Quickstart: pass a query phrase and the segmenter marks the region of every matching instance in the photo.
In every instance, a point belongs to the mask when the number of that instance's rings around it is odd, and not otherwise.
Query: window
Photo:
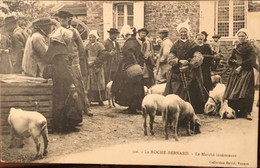
[[[251,12],[260,12],[260,1],[248,1],[248,11]]]
[[[133,12],[134,14],[133,8],[133,4],[118,4],[114,7],[116,7],[116,27],[119,31],[124,25],[128,25],[133,26],[134,22],[134,17]]]
[[[218,1],[217,20],[217,26],[218,34],[219,34],[223,37],[234,37],[237,31],[242,28],[245,28],[246,26],[246,1]]]

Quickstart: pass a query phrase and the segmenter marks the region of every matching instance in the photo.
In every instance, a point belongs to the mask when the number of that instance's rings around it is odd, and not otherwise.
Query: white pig
[[[163,95],[164,91],[165,91],[166,83],[161,83],[163,84],[159,84],[151,86],[148,90],[148,94],[158,94]]]
[[[166,96],[166,109],[162,116],[164,129],[165,131],[165,138],[167,141],[168,137],[168,125],[173,126],[174,130],[174,137],[176,141],[178,141],[178,137],[177,133],[178,129],[178,122],[184,122],[186,125],[187,130],[186,130],[188,135],[192,135],[191,132],[191,128],[193,132],[193,134],[198,133],[200,133],[200,130],[201,122],[197,115],[196,115],[192,106],[190,103],[183,100],[177,95],[173,94],[171,94]]]
[[[144,135],[147,135],[147,126],[146,122],[147,116],[148,114],[150,117],[150,131],[151,135],[154,135],[153,127],[154,119],[156,114],[162,114],[165,110],[166,106],[165,105],[165,97],[163,95],[155,94],[147,94],[149,95],[145,96],[142,102],[142,114],[144,121],[144,125],[143,123],[144,129]]]
[[[37,158],[39,157],[40,145],[39,139],[41,135],[42,135],[44,143],[44,150],[43,155],[47,155],[48,151],[47,149],[48,145],[48,138],[47,121],[45,117],[41,114],[39,112],[33,111],[25,111],[21,109],[11,108],[10,111],[8,118],[8,123],[10,124],[11,128],[11,134],[10,132],[11,138],[11,142],[9,148],[13,148],[14,146],[14,140],[15,136],[19,136],[23,141],[25,137],[26,138],[32,137],[35,143],[36,147],[37,153],[35,157]]]

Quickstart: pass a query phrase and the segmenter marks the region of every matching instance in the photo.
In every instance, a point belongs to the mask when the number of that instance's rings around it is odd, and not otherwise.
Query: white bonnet
[[[187,23],[189,23],[189,19],[186,20],[186,21],[179,24],[176,29],[177,29],[177,32],[180,33],[180,31],[182,28],[186,28],[188,31],[189,32],[190,32],[190,28],[191,29],[189,24]]]
[[[238,31],[236,34],[237,37],[239,33],[244,32],[249,39],[249,31],[247,29],[243,28],[242,28],[239,30]]]
[[[125,25],[121,28],[120,35],[125,37],[127,34],[132,35],[133,33],[133,29],[130,29],[132,28],[128,25]]]
[[[99,37],[97,31],[98,30],[91,30],[88,36],[88,39],[90,35],[93,35],[97,38],[95,39],[99,39]]]

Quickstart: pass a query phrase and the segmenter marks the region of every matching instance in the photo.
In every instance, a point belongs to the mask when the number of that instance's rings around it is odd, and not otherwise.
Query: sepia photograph
[[[259,155],[258,150],[259,104],[260,16],[260,1],[229,0],[209,1],[190,0],[176,1],[97,1],[76,0],[72,1],[50,0],[0,0],[0,143],[0,164],[6,165],[11,164],[58,164],[167,166],[245,167],[257,167]]]

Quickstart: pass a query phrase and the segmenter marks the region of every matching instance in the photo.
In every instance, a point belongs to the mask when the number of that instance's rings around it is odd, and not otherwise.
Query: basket
[[[128,66],[125,71],[128,78],[130,79],[138,76],[143,75],[143,71],[140,65],[138,64],[135,64]]]

